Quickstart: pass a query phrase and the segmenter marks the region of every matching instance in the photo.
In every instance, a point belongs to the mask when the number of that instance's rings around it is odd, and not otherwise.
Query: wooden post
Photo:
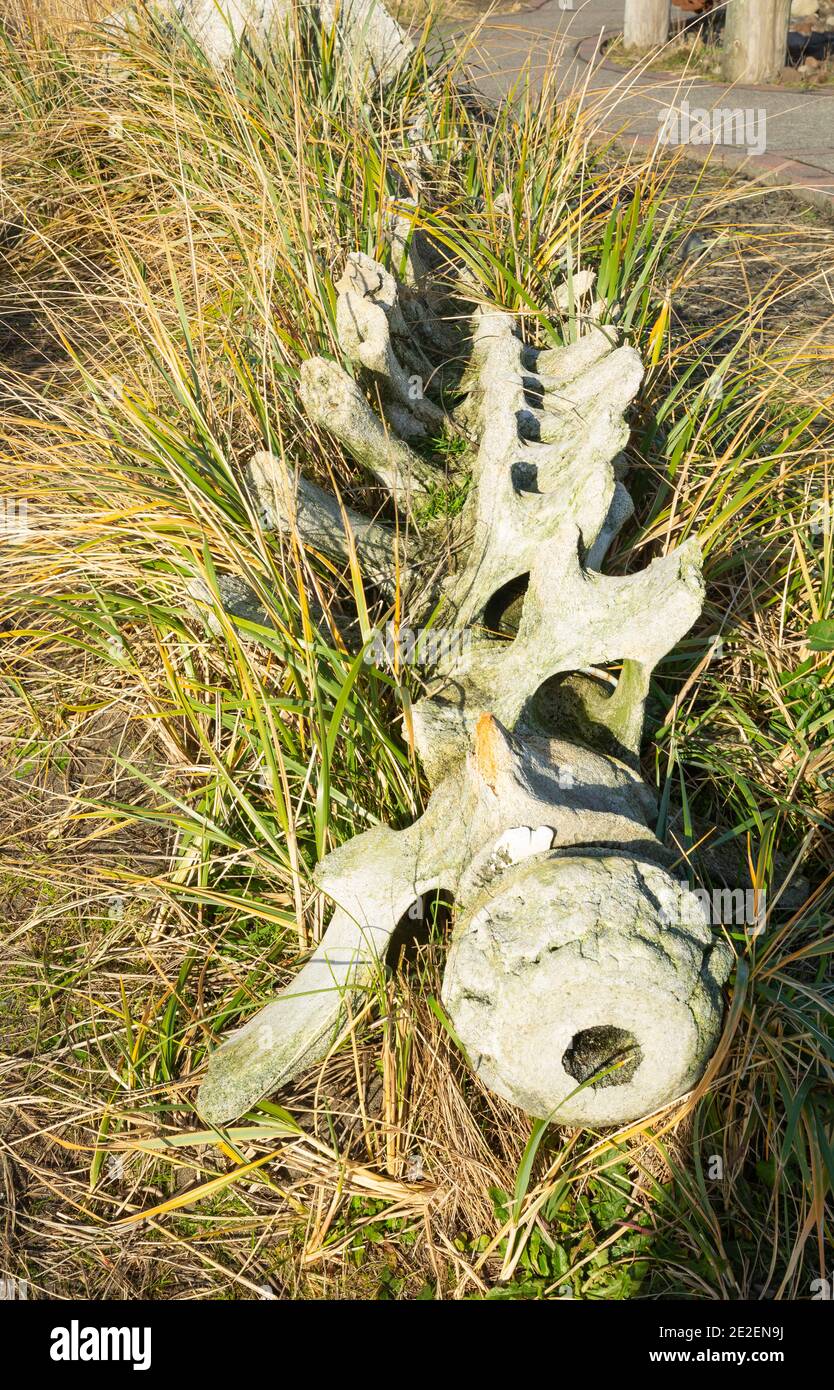
[[[626,0],[624,23],[624,45],[626,49],[644,51],[663,45],[668,40],[671,18],[671,0]]]
[[[788,27],[791,7],[790,0],[727,0],[723,63],[723,74],[726,80],[734,82],[766,82],[778,80],[785,63]]]

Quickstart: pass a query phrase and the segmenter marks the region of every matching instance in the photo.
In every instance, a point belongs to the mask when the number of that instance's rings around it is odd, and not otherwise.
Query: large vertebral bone
[[[460,916],[443,992],[475,1065],[493,1087],[540,1116],[558,1109],[563,1122],[611,1123],[651,1109],[688,1088],[699,1074],[720,1020],[720,983],[726,973],[725,947],[715,944],[698,901],[661,866],[667,855],[648,826],[653,799],[639,777],[622,763],[560,740],[515,740],[488,714],[479,719],[472,754],[436,788],[421,819],[402,832],[376,827],[327,855],[317,874],[318,884],[337,905],[323,942],[290,987],[215,1052],[199,1096],[202,1111],[215,1123],[227,1122],[321,1058],[333,1040],[346,1001],[374,984],[397,923],[417,899],[438,889],[453,893]],[[610,1043],[606,1029],[628,1035],[641,1057],[640,1067],[622,1066],[625,1085],[614,1090],[591,1088],[567,1105],[579,1069]],[[501,973],[506,955],[511,994],[501,989]],[[676,931],[664,926],[655,909],[660,901]],[[578,1012],[565,1005],[567,987],[576,991]]]
[[[614,347],[612,332],[594,323],[588,336],[563,349],[537,354],[534,371],[509,315],[488,313],[477,318],[474,341],[475,383],[467,410],[481,441],[474,465],[474,486],[467,518],[473,540],[465,566],[445,586],[456,629],[483,622],[490,602],[509,582],[528,579],[518,634],[510,645],[473,636],[464,672],[451,665],[414,712],[415,737],[431,780],[467,747],[475,718],[489,709],[511,727],[537,727],[529,703],[550,677],[622,659],[623,669],[615,694],[601,699],[593,682],[577,690],[589,722],[609,731],[619,752],[636,754],[642,732],[644,703],[652,667],[688,630],[701,611],[703,596],[698,545],[692,542],[633,576],[609,579],[596,573],[611,543],[633,509],[628,493],[616,475],[619,453],[629,434],[623,415],[642,380],[642,363],[632,348]]]
[[[605,577],[598,568],[632,505],[616,472],[628,432],[623,413],[640,385],[640,359],[595,320],[576,344],[535,353],[521,343],[509,315],[478,312],[474,321],[469,397],[461,414],[478,439],[463,530],[469,541],[467,559],[443,586],[450,624],[470,638],[466,662],[450,661],[413,713],[418,746],[434,789],[424,815],[405,831],[374,828],[325,856],[316,879],[336,908],[318,950],[289,987],[212,1055],[199,1102],[208,1118],[222,1124],[323,1058],[352,1006],[381,978],[386,951],[400,919],[421,896],[439,889],[455,898],[456,924],[442,995],[473,1066],[491,1087],[533,1114],[567,1123],[616,1124],[647,1113],[684,1093],[698,1078],[717,1036],[730,953],[711,930],[699,900],[669,872],[670,856],[653,833],[653,798],[628,760],[638,749],[651,670],[697,618],[703,597],[698,546],[693,541],[631,576]],[[390,275],[357,255],[340,283],[339,334],[347,355],[370,373],[379,397],[404,407],[402,366],[393,343],[402,341],[402,319]],[[423,481],[409,450],[391,458],[389,435],[366,425],[370,407],[341,368],[314,360],[303,368],[301,397],[318,421],[330,427],[396,495]],[[285,500],[272,510],[278,525],[295,518],[303,543],[345,557],[347,524],[374,577],[383,582],[392,544],[385,529],[343,512],[320,490],[301,482],[294,507],[286,501],[290,483],[278,460],[260,454],[248,476],[262,504],[269,491]],[[578,673],[573,694],[606,752],[555,737],[541,687],[559,673]],[[490,637],[485,627],[490,605],[505,585],[527,579],[517,634],[511,642]],[[335,377],[358,403],[352,422],[318,407]],[[617,690],[606,698],[583,670],[622,660]]]
[[[716,1040],[721,1018],[721,987],[729,967],[729,949],[714,942],[699,900],[659,866],[635,856],[590,849],[577,856],[541,856],[508,872],[459,918],[445,973],[443,1000],[478,1073],[487,1085],[531,1114],[565,1124],[615,1125],[650,1113],[687,1091],[697,1080]]]

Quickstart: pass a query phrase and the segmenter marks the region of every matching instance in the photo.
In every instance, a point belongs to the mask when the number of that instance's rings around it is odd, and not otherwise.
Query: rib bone
[[[266,451],[259,451],[250,459],[246,472],[249,489],[259,508],[262,523],[265,529],[295,530],[304,545],[330,558],[349,562],[351,541],[354,546],[364,575],[387,594],[394,593],[399,570],[396,543],[394,533],[350,508],[342,507],[330,493],[304,478],[292,479],[282,458]]]
[[[414,454],[405,444],[391,436],[372,409],[351,377],[336,363],[323,358],[314,358],[303,362],[300,372],[299,394],[306,413],[312,421],[335,436],[357,462],[364,467],[388,489],[396,502],[405,507],[414,496],[428,495],[441,479],[437,470]]]

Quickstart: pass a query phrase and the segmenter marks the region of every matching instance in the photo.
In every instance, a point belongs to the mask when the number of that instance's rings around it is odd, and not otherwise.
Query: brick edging
[[[790,158],[775,155],[749,156],[744,152],[722,146],[711,146],[703,153],[696,147],[681,145],[674,147],[682,159],[703,164],[711,162],[752,175],[755,181],[793,193],[800,199],[817,207],[830,217],[834,217],[834,173]],[[659,152],[667,148],[658,142],[657,135],[643,135],[623,129],[616,131],[606,131],[606,135],[622,144],[649,150],[655,147]]]

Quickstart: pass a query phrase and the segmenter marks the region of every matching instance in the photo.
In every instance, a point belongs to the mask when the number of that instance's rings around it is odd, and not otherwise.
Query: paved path
[[[593,45],[579,41],[622,31],[624,0],[573,0],[573,10],[564,9],[565,0],[545,0],[540,5],[518,14],[497,16],[487,21],[478,39],[480,86],[495,94],[507,89],[527,60],[536,79],[556,46],[560,75],[567,82],[588,82],[589,100],[603,99],[605,128],[612,131],[622,128],[647,140],[656,138],[665,112],[687,100],[691,108],[749,108],[751,112],[766,111],[766,155],[749,161],[750,172],[762,172],[784,183],[798,183],[834,198],[834,88],[811,91],[766,91],[676,77],[670,81],[653,73],[635,76],[590,62]],[[730,144],[719,143],[718,154],[733,163],[745,160],[745,152]]]

